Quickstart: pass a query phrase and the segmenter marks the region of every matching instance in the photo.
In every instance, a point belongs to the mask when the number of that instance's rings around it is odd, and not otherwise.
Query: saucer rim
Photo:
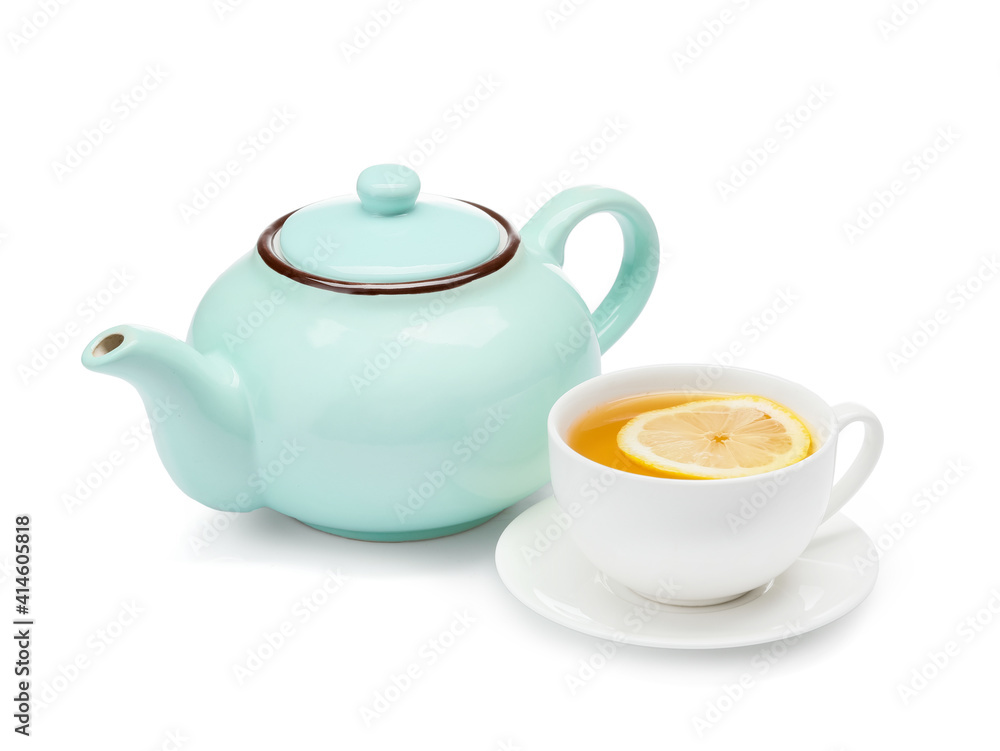
[[[696,637],[652,637],[613,629],[606,624],[594,620],[574,621],[545,605],[533,588],[529,596],[522,596],[524,588],[512,585],[508,578],[515,570],[523,569],[524,563],[519,563],[509,566],[501,561],[501,556],[510,555],[506,549],[517,530],[516,526],[522,517],[547,504],[557,504],[554,494],[550,494],[523,511],[508,524],[498,539],[494,554],[494,563],[500,580],[514,598],[534,612],[552,622],[584,634],[616,643],[655,648],[692,650],[737,648],[770,643],[800,636],[833,623],[859,607],[873,592],[879,573],[879,559],[874,560],[862,579],[863,583],[851,596],[845,598],[799,631],[790,634],[787,628],[777,631],[785,624],[776,624],[774,634],[764,634],[759,631],[743,637],[736,635],[728,639],[717,638],[713,641],[700,640]],[[871,538],[857,523],[842,513],[837,513],[823,524],[838,520],[849,525],[873,545]],[[812,542],[793,564],[772,581],[776,583],[808,555]],[[696,618],[714,615],[714,608],[711,612],[700,613],[696,611],[679,614],[686,618]],[[587,561],[568,534],[562,542],[574,547],[583,560]],[[745,604],[767,599],[767,591]],[[607,589],[606,595],[627,602]],[[588,561],[588,565],[596,575],[602,573]],[[779,587],[769,586],[768,591],[775,592]],[[656,618],[669,614],[659,613]]]

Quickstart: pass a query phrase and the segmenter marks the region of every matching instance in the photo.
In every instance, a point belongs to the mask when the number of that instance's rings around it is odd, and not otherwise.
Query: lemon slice
[[[630,459],[646,467],[700,479],[734,478],[766,472],[786,467],[806,457],[811,447],[811,437],[807,428],[795,414],[778,404],[758,396],[734,396],[694,401],[669,408],[644,412],[631,420],[618,432],[617,445]]]

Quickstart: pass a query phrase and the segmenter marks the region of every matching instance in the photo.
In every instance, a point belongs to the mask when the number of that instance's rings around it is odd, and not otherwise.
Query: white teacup
[[[731,600],[767,583],[788,568],[806,548],[820,525],[836,513],[861,487],[877,463],[883,444],[883,429],[874,414],[862,406],[849,403],[831,407],[811,391],[779,377],[745,369],[700,365],[655,365],[600,375],[572,388],[555,403],[547,419],[553,491],[563,511],[573,519],[569,533],[584,555],[610,578],[649,599],[672,605],[709,605]],[[812,454],[787,468],[741,478],[712,480],[665,479],[630,473],[599,464],[572,450],[565,439],[572,424],[590,409],[620,398],[651,392],[701,391],[760,395],[790,408],[809,426],[817,446]],[[858,421],[865,425],[864,440],[857,457],[838,482],[833,483],[838,433],[847,425]]]

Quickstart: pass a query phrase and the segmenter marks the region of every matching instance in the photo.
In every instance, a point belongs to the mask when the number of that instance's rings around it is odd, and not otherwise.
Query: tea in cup
[[[571,425],[566,442],[578,453],[606,466],[648,476],[682,479],[718,479],[756,474],[785,467],[804,458],[812,452],[816,440],[802,420],[784,406],[756,395],[674,391],[623,397],[590,410]]]
[[[884,439],[880,423],[868,409],[851,403],[832,407],[804,387],[778,377],[744,369],[661,364],[597,376],[567,391],[553,406],[548,421],[551,479],[556,500],[573,521],[569,532],[582,553],[608,577],[650,600],[673,605],[709,605],[728,601],[764,585],[786,570],[806,548],[820,524],[835,514],[861,487],[877,463]],[[834,483],[837,436],[847,424],[862,422],[866,432],[859,454],[840,480]]]

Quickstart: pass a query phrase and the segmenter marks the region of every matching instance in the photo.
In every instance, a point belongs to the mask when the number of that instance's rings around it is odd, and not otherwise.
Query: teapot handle
[[[579,222],[595,213],[606,212],[613,216],[621,227],[624,243],[623,257],[619,272],[608,294],[591,315],[602,354],[608,350],[635,321],[650,296],[656,277],[659,264],[659,247],[658,236],[651,217],[644,207],[629,195],[613,189],[596,186],[579,186],[562,191],[544,204],[522,229],[521,234],[526,246],[539,252],[546,261],[562,267],[565,255],[565,244],[569,235]]]

